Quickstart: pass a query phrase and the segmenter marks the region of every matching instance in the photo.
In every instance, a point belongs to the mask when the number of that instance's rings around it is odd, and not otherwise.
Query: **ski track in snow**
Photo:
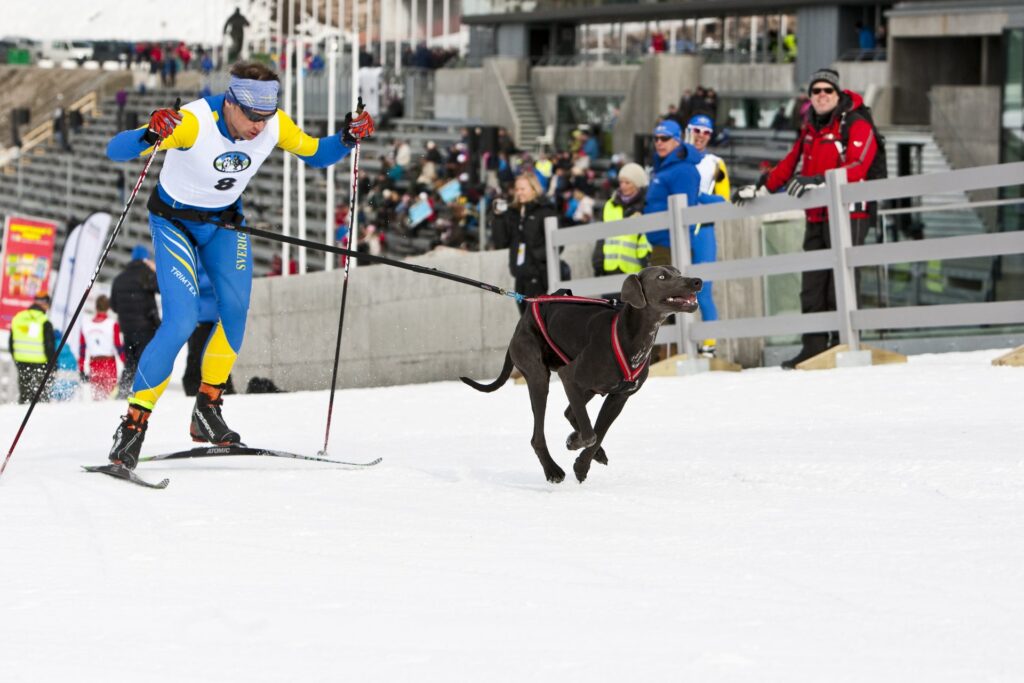
[[[632,399],[604,442],[611,465],[594,464],[584,486],[573,480],[563,391],[553,383],[546,427],[550,451],[569,476],[562,485],[547,484],[530,446],[531,414],[525,385],[509,385],[487,396],[456,382],[338,392],[329,456],[345,460],[385,459],[373,469],[353,471],[310,462],[243,457],[140,464],[138,472],[151,480],[172,479],[167,491],[151,491],[80,470],[80,465],[103,463],[122,402],[53,404],[38,407],[0,485],[0,676],[5,681],[454,681],[1016,681],[1024,679],[1024,433],[1020,416],[1024,369],[991,367],[996,351],[911,357],[910,364],[820,372],[783,372],[775,368],[652,380]],[[322,446],[327,392],[228,397],[224,416],[249,444],[313,454]],[[153,453],[186,448],[190,398],[169,393],[153,417],[144,452]],[[0,406],[0,434],[12,439],[25,407]]]

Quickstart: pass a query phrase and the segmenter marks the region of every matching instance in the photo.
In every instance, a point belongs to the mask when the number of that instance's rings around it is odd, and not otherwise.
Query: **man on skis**
[[[108,143],[107,154],[113,161],[126,161],[167,149],[159,180],[148,203],[156,273],[162,297],[162,323],[140,359],[126,413],[116,431],[109,459],[132,470],[137,464],[151,412],[169,382],[174,359],[197,325],[199,307],[198,262],[210,276],[216,295],[219,319],[207,342],[201,365],[202,380],[192,414],[190,433],[194,441],[221,444],[239,443],[240,435],[227,426],[221,412],[223,389],[242,344],[251,290],[253,261],[248,235],[221,226],[245,224],[240,197],[249,181],[276,147],[297,156],[310,166],[322,168],[335,164],[348,155],[359,139],[372,134],[375,128],[369,113],[348,114],[340,134],[317,139],[305,134],[286,113],[278,109],[279,78],[271,69],[259,63],[240,63],[233,66],[227,92],[190,102],[179,109],[162,109],[153,113],[146,128],[120,132]]]

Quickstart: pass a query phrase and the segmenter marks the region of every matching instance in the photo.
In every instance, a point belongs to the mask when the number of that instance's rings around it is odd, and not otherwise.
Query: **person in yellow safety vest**
[[[648,264],[651,247],[644,232],[615,236],[598,242],[594,256],[595,274],[599,276],[619,273],[626,275],[638,272]],[[604,205],[602,220],[606,222],[619,220],[643,213],[648,177],[644,169],[636,163],[628,163],[620,169],[617,176],[619,188]]]
[[[53,327],[46,314],[50,304],[50,297],[44,293],[40,293],[35,296],[33,303],[29,308],[19,312],[12,319],[9,340],[9,350],[17,367],[19,390],[19,403],[26,403],[31,400],[44,376],[46,365],[54,355],[55,345]],[[47,392],[42,392],[41,400],[47,400]]]
[[[791,32],[787,32],[782,41],[784,52],[784,61],[787,63],[791,63],[796,61],[798,54],[797,40],[795,35]]]

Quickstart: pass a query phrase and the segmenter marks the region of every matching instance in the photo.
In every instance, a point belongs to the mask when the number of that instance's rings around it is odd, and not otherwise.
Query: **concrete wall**
[[[840,81],[843,88],[855,91],[868,99],[873,97],[874,101],[865,102],[872,108],[873,117],[877,125],[883,126],[890,125],[892,121],[892,90],[889,86],[891,77],[890,72],[890,66],[888,61],[873,61],[871,62],[836,62],[830,66],[840,74]]]
[[[641,67],[637,66],[590,66],[586,67],[535,67],[530,74],[530,83],[543,120],[546,125],[555,123],[557,116],[557,101],[559,95],[619,95],[626,96]]]
[[[889,16],[888,30],[891,37],[934,37],[959,36],[1001,35],[1010,17],[1006,11],[971,11],[957,12],[955,7],[948,12],[942,12],[936,9],[933,14],[914,13],[905,15],[894,14]]]
[[[700,71],[699,83],[712,87],[721,94],[750,94],[755,93],[792,95],[796,88],[795,81],[795,66],[791,64],[702,64]]]
[[[526,24],[503,24],[496,27],[496,54],[504,57],[525,58],[529,57],[529,45],[527,28]]]
[[[657,116],[663,113],[667,102],[678,102],[683,90],[695,88],[700,82],[702,58],[691,55],[655,55],[644,62],[633,80],[614,130],[613,145],[614,151],[629,154],[633,153],[634,135],[638,132],[648,132],[652,129]]]
[[[942,148],[954,168],[998,164],[1000,156],[1001,110],[1001,92],[998,86],[937,86],[931,89],[930,123],[936,141]]]
[[[504,84],[518,82],[510,79],[525,78],[525,61],[500,58],[489,58],[484,61],[480,87],[474,94],[480,100],[480,120],[486,124],[503,127],[512,133],[514,139],[519,139],[519,121]]]
[[[928,38],[900,39],[893,37],[890,55],[893,95],[893,107],[892,118],[894,124],[924,125],[929,123],[929,110],[928,93],[934,86],[949,85],[978,85],[981,81],[981,38]]]
[[[522,58],[502,57],[493,57],[485,59],[485,66],[488,65],[492,66],[505,84],[509,85],[518,84],[524,84],[528,82],[529,72],[529,60]]]
[[[843,34],[844,30],[853,33],[853,25],[844,26],[840,7],[834,6],[812,6],[802,7],[797,10],[797,34],[798,58],[796,64],[795,80],[798,85],[805,85],[814,71],[837,60],[840,55],[841,46],[845,44]]]
[[[350,275],[338,387],[363,387],[451,380],[463,375],[486,378],[496,376],[519,314],[511,299],[451,281],[388,266],[359,266]],[[233,373],[236,386],[245,386],[251,376],[269,377],[281,387],[292,391],[329,388],[341,298],[343,272],[333,271],[286,278],[263,278],[255,281],[244,345]],[[499,286],[511,286],[506,251],[475,253],[450,250],[410,260]]]
[[[434,117],[441,119],[462,119],[466,118],[482,120],[483,105],[480,94],[483,87],[483,68],[460,68],[458,69],[439,69],[434,72]]]

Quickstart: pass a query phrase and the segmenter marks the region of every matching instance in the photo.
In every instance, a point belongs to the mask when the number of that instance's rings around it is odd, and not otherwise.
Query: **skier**
[[[109,298],[101,294],[95,301],[96,314],[92,320],[83,322],[80,333],[80,351],[78,365],[79,373],[84,378],[88,367],[88,376],[94,401],[109,399],[117,386],[117,367],[115,355],[125,362],[125,352],[118,321],[109,315],[110,305]]]
[[[162,296],[163,322],[141,357],[127,411],[115,433],[109,460],[132,470],[137,464],[150,414],[169,381],[175,357],[197,325],[200,291],[196,277],[196,262],[202,262],[214,285],[219,318],[204,351],[201,383],[192,414],[190,433],[194,441],[236,445],[241,437],[226,425],[221,412],[223,389],[241,346],[251,290],[253,262],[248,234],[219,227],[223,224],[244,225],[240,197],[245,187],[276,146],[295,155],[309,165],[320,169],[336,163],[349,154],[359,139],[374,133],[374,122],[367,112],[349,113],[339,135],[316,139],[303,132],[286,113],[278,109],[279,77],[266,65],[242,62],[233,66],[227,92],[189,102],[179,110],[167,108],[153,112],[146,128],[120,132],[108,143],[107,156],[115,161],[126,161],[155,152],[154,144],[167,151],[158,182],[148,204],[157,276]],[[224,163],[235,157],[243,160],[240,169]]]

